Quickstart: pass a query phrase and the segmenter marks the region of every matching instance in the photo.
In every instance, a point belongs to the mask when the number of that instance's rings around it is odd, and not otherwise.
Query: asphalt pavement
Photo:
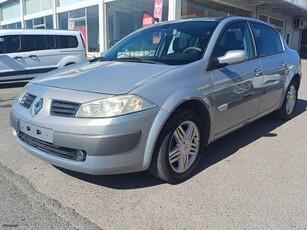
[[[26,152],[14,141],[9,123],[9,112],[12,101],[21,89],[22,83],[0,85],[0,225],[0,229],[160,229],[278,229],[307,229],[307,90],[307,81],[303,77],[295,117],[287,122],[278,121],[268,116],[257,121],[219,140],[207,147],[204,159],[195,176],[180,185],[169,185],[156,179],[146,172],[108,176],[90,176],[57,168],[34,157]],[[303,72],[307,74],[307,61],[302,60]]]

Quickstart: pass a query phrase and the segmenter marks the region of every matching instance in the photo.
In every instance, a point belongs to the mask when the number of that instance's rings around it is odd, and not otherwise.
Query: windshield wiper
[[[95,62],[106,61],[110,61],[104,57],[97,57],[99,58],[94,58],[89,60],[89,62]]]
[[[145,63],[156,64],[165,64],[163,63],[151,60],[141,58],[137,57],[124,57],[122,58],[117,58],[116,61],[120,61],[135,62]]]

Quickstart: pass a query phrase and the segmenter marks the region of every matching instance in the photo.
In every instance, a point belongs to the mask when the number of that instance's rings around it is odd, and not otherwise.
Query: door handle
[[[21,59],[23,57],[21,56],[15,56],[14,59]]]
[[[262,71],[260,69],[256,68],[254,71],[254,74],[252,74],[256,77],[260,77],[258,76],[262,75]]]
[[[282,61],[281,66],[284,68],[288,67],[288,64],[284,61]]]
[[[36,58],[38,56],[36,55],[31,54],[29,57],[30,58]]]

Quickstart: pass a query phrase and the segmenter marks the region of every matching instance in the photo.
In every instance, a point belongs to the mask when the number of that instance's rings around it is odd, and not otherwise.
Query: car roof
[[[0,35],[12,35],[23,34],[28,35],[26,34],[35,35],[73,35],[80,34],[80,32],[78,31],[70,30],[66,30],[48,29],[2,29],[4,30],[0,30]]]
[[[243,20],[255,22],[273,27],[272,25],[266,22],[262,21],[258,19],[248,17],[236,16],[228,16],[226,17],[209,17],[193,18],[176,20],[163,22],[158,23],[157,25],[162,24],[168,24],[184,22],[193,21],[198,21],[219,22],[217,23],[224,21],[224,22],[228,22],[240,20]]]

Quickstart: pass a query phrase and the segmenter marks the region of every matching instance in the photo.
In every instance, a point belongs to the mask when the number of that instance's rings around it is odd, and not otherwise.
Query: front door
[[[261,69],[261,65],[259,60],[255,54],[255,49],[251,37],[251,32],[247,22],[241,21],[243,22],[236,22],[230,25],[225,29],[215,47],[213,55],[217,57],[223,56],[227,52],[231,50],[245,50],[248,56],[248,60],[243,63],[231,65],[216,69],[212,71],[212,77],[215,87],[215,105],[216,105],[214,117],[215,121],[215,135],[219,135],[241,123],[251,118],[257,114],[260,97],[262,77],[261,74],[258,74]]]

